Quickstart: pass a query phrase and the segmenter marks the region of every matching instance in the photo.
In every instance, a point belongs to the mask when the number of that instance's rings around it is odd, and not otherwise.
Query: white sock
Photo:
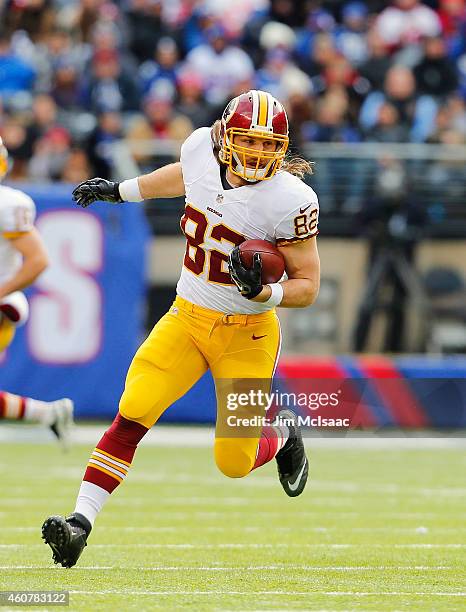
[[[277,453],[285,445],[288,440],[289,436],[289,430],[288,426],[284,425],[274,425],[273,427],[274,429],[277,433],[278,444]]]
[[[43,422],[48,424],[48,421],[52,422],[54,420],[55,416],[52,411],[50,403],[30,398],[25,398],[25,407],[24,420],[26,421]]]
[[[109,492],[93,483],[87,481],[83,481],[80,488],[78,495],[74,512],[81,514],[87,518],[93,527],[93,525],[98,513],[99,513],[110,494]]]

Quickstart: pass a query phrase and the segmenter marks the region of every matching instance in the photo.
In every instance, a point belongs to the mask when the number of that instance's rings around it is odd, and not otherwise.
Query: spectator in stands
[[[5,146],[8,147],[9,158],[14,162],[10,164],[8,176],[10,180],[17,181],[28,179],[28,164],[30,157],[30,148],[27,137],[27,132],[23,120],[19,117],[15,117],[7,115],[1,125],[1,133]]]
[[[83,149],[77,148],[73,148],[66,157],[66,160],[62,169],[60,180],[66,183],[75,185],[88,179],[94,174],[95,170],[91,166],[86,153]]]
[[[332,35],[335,28],[335,21],[331,14],[326,11],[319,8],[315,8],[310,10],[307,16],[305,28],[299,34],[295,49],[297,57],[303,68],[306,69],[306,65],[310,57],[315,56],[315,52],[314,48],[317,40],[320,33],[326,33],[328,40],[331,41],[331,47],[335,47]]]
[[[396,107],[400,116],[400,121],[410,127],[410,140],[414,142],[421,142],[426,140],[431,133],[434,120],[437,110],[437,106],[434,100],[428,96],[417,97],[416,85],[413,73],[409,68],[399,65],[394,65],[387,73],[383,91],[372,92],[365,100],[361,108],[359,119],[360,124],[363,130],[367,131],[375,126],[380,107],[384,102],[388,102]]]
[[[48,132],[57,127],[61,127],[61,122],[58,117],[58,108],[55,102],[51,96],[47,94],[38,94],[34,100],[32,110],[32,120],[27,129],[27,138],[30,155],[32,154],[36,144],[40,139],[46,136]]]
[[[323,33],[316,35],[310,57],[302,58],[300,65],[304,72],[311,76],[313,91],[320,94],[325,88],[323,74],[328,66],[330,66],[336,60],[339,55],[335,47],[333,39],[329,34]]]
[[[386,143],[391,142],[396,143],[407,142],[409,138],[409,125],[400,121],[400,115],[398,109],[394,105],[387,102],[383,102],[378,110],[376,122],[372,128],[368,130],[365,136],[365,141]]]
[[[46,34],[53,20],[53,12],[52,3],[48,0],[36,0],[27,2],[20,0],[7,0],[0,4],[0,24],[4,27],[7,32],[12,33],[15,31],[24,31],[32,39],[37,42]]]
[[[11,47],[11,37],[4,33],[0,33],[0,96],[5,102],[19,94],[29,93],[32,91],[36,74],[32,66],[27,63],[14,54]]]
[[[388,54],[388,47],[380,35],[376,28],[372,28],[368,33],[367,40],[369,55],[368,59],[360,66],[359,71],[362,77],[366,78],[369,83],[369,90],[382,90],[386,75],[391,64],[391,60]]]
[[[74,31],[78,32],[79,41],[86,43],[92,43],[92,37],[95,25],[99,20],[101,16],[105,0],[81,0],[81,3],[71,3],[64,6],[62,10],[61,21],[67,27]]]
[[[439,18],[433,10],[418,0],[393,0],[392,5],[386,8],[378,17],[375,26],[380,36],[392,51],[404,46],[415,44],[419,43],[422,37],[439,35],[441,31],[441,26]]]
[[[215,25],[218,21],[217,17],[210,7],[203,4],[198,4],[192,11],[183,25],[181,31],[182,46],[185,53],[189,53],[193,49],[199,46],[207,43],[206,32]]]
[[[201,76],[204,83],[206,100],[213,105],[222,105],[230,98],[232,88],[236,82],[253,77],[254,67],[248,55],[240,48],[231,44],[227,39],[225,29],[218,24],[206,32],[208,42],[193,49],[186,58],[188,66]]]
[[[90,49],[87,48],[85,54],[82,54],[84,46],[79,44],[73,45],[70,33],[62,28],[54,28],[51,31],[40,44],[36,45],[34,55],[35,65],[37,72],[36,89],[42,92],[49,91],[52,85],[53,75],[58,66],[65,62],[73,65],[76,61],[76,71],[81,72],[90,55]]]
[[[349,116],[349,96],[344,89],[339,88],[330,91],[320,98],[317,103],[317,112],[314,121],[303,125],[303,132],[304,140],[315,142],[352,143],[357,142],[361,139],[359,131],[352,125]],[[331,158],[318,160],[318,170],[314,178],[314,183],[319,193],[319,199],[322,210],[326,212],[344,207],[348,208],[354,205],[349,202],[358,202],[361,195],[361,184],[358,180],[359,166],[358,160],[352,160],[352,178],[350,183],[344,180],[349,176],[346,171],[347,163],[345,159]]]
[[[456,60],[461,54],[466,53],[466,5],[464,0],[440,0],[438,13],[442,28],[442,36],[448,49],[448,56]]]
[[[145,61],[139,68],[139,74],[142,84],[142,91],[143,95],[150,93],[151,88],[160,80],[167,80],[175,87],[177,79],[177,73],[179,69],[179,55],[177,46],[175,40],[169,37],[164,37],[159,40],[155,52],[154,59]]]
[[[72,60],[65,57],[58,61],[55,67],[50,88],[50,92],[57,105],[61,108],[68,111],[78,110],[81,101],[80,96],[80,87],[79,76],[80,74],[76,65]]]
[[[363,63],[368,57],[367,33],[368,23],[368,10],[366,5],[359,0],[355,0],[344,5],[342,9],[342,16],[343,24],[336,28],[335,34],[336,48],[350,61],[353,66],[357,67]]]
[[[314,142],[357,142],[361,139],[358,130],[354,128],[348,118],[349,104],[349,100],[347,95],[343,89],[330,91],[327,95],[322,96],[317,103],[317,113],[316,120],[305,127],[305,139]]]
[[[154,166],[154,155],[156,156],[155,165],[158,167],[172,161],[172,154],[163,147],[163,140],[175,141],[181,147],[182,143],[193,130],[193,125],[187,117],[177,113],[174,107],[174,91],[170,91],[164,86],[152,90],[150,94],[143,100],[144,115],[136,118],[132,121],[126,135],[129,146],[135,153],[135,160],[143,167]],[[155,141],[155,153],[140,152],[137,145],[141,141]]]
[[[212,124],[212,118],[213,110],[205,100],[203,94],[203,85],[201,77],[190,69],[186,69],[178,75],[177,87],[178,91],[178,101],[175,107],[176,112],[190,120],[194,129]]]
[[[59,126],[55,126],[46,132],[44,136],[37,140],[34,146],[34,152],[29,164],[29,173],[32,179],[38,181],[56,181],[60,179],[67,157],[71,144],[71,139],[69,134],[65,128]]]
[[[89,162],[92,166],[97,176],[111,180],[113,177],[114,164],[113,157],[112,144],[122,138],[123,130],[121,115],[118,112],[102,112],[98,117],[97,125],[89,136],[86,142],[86,149],[90,154]]]
[[[139,107],[140,100],[139,89],[134,75],[126,73],[122,71],[116,51],[101,51],[93,57],[91,78],[84,80],[82,98],[85,108],[97,114],[106,111],[136,111]]]
[[[150,129],[151,138],[162,139],[169,139],[183,142],[192,131],[193,127],[188,118],[176,113],[172,96],[167,96],[154,90],[144,101],[144,108],[147,124]]]
[[[280,48],[275,48],[268,51],[266,57],[264,64],[256,73],[256,85],[258,89],[269,91],[272,95],[278,99],[283,100],[288,98],[292,91],[296,89],[295,84],[298,79],[302,83],[301,88],[309,93],[311,92],[312,86],[310,78],[291,61],[290,53],[284,49]]]
[[[419,93],[433,96],[441,100],[456,90],[458,86],[458,81],[457,70],[451,61],[446,56],[445,44],[441,36],[425,38],[423,43],[424,51],[424,59],[415,67],[414,72]]]
[[[450,98],[447,103],[442,105],[439,109],[435,121],[435,127],[428,141],[434,143],[439,143],[444,140],[443,133],[453,131],[459,134],[461,139],[466,140],[466,104],[464,100],[458,96]]]
[[[150,60],[154,57],[155,50],[160,39],[171,35],[172,34],[162,19],[162,0],[130,0],[129,5],[129,9],[126,14],[128,20],[130,39],[129,48],[136,57],[139,62]]]

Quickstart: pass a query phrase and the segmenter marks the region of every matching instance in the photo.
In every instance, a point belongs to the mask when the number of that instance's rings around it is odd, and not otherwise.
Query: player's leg
[[[0,313],[0,353],[2,352],[10,345],[14,338],[16,330],[16,325],[12,322],[5,316]]]
[[[51,402],[46,402],[27,397],[20,396],[0,391],[0,419],[4,418],[9,419],[41,423],[50,428],[64,448],[68,447],[73,418],[73,412],[74,408],[72,400],[64,398]],[[0,300],[0,352],[6,349],[13,340],[16,328],[25,324],[29,315],[29,307],[25,295],[19,290],[6,296]]]
[[[11,343],[14,337],[17,327],[24,325],[28,318],[29,314],[29,308],[27,300],[23,292],[17,291],[6,296],[0,300],[0,352],[4,351]]]
[[[73,419],[73,412],[74,408],[72,400],[65,398],[49,402],[38,400],[9,393],[4,391],[0,391],[0,419],[7,419],[35,423],[40,423],[50,428],[64,447],[68,446]]]
[[[237,327],[231,343],[224,342],[228,349],[211,366],[216,383],[218,405],[215,448],[215,457],[217,465],[224,474],[231,477],[243,477],[255,469],[276,458],[280,481],[286,493],[290,496],[297,496],[303,491],[307,478],[308,464],[296,415],[288,410],[279,412],[277,421],[264,426],[228,426],[228,418],[232,416],[242,418],[266,416],[265,405],[240,405],[236,401],[234,411],[230,409],[227,401],[229,394],[254,392],[256,401],[259,393],[270,393],[271,383],[278,358],[280,346],[280,332],[278,319],[270,313],[266,316],[251,318],[254,323]],[[226,329],[220,333],[229,333]],[[231,422],[238,423],[238,419]]]
[[[129,369],[117,416],[97,445],[89,460],[78,496],[74,513],[66,519],[56,516],[48,518],[43,525],[43,537],[53,550],[55,562],[70,567],[75,564],[83,549],[96,517],[108,497],[125,478],[133,460],[138,443],[166,409],[187,391],[207,371],[207,363],[192,339],[189,329],[182,312],[174,313],[172,308],[157,324],[137,352]]]
[[[221,326],[217,333],[223,336],[224,351],[210,365],[216,385],[217,405],[216,439],[214,449],[216,464],[223,473],[230,477],[241,477],[246,475],[254,468],[258,454],[265,460],[265,453],[260,451],[266,447],[279,446],[284,443],[283,438],[288,432],[277,430],[271,426],[240,426],[241,420],[250,417],[266,417],[265,406],[242,405],[238,402],[233,405],[231,399],[239,398],[240,394],[261,393],[269,393],[273,374],[278,356],[280,344],[280,332],[278,320],[274,314],[270,313],[261,317],[238,319],[239,323]],[[271,460],[274,456],[271,449],[267,456],[267,461]],[[256,322],[248,324],[251,319]]]

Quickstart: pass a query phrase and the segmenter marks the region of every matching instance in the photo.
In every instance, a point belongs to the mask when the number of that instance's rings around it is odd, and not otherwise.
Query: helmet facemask
[[[269,179],[274,176],[281,166],[285,157],[289,142],[288,133],[288,120],[283,105],[269,93],[258,90],[251,90],[231,99],[224,111],[220,122],[219,157],[220,162],[228,166],[232,173],[247,181],[252,182]],[[273,141],[276,145],[272,151],[268,147],[263,150],[258,150],[246,142],[242,144],[238,143],[239,137],[245,137],[256,140]]]
[[[256,131],[240,128],[230,128],[224,130],[219,156],[221,161],[228,166],[235,175],[239,176],[245,180],[253,182],[261,180],[266,180],[272,177],[279,169],[284,159],[288,146],[289,138],[285,135]],[[269,141],[271,140],[275,142],[276,146],[275,150],[266,151],[242,146],[235,143],[235,136],[247,136],[251,138],[262,138]]]

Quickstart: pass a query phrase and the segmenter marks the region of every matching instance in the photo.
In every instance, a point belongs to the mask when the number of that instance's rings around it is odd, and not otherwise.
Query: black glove
[[[253,260],[253,268],[245,268],[240,257],[240,251],[238,245],[230,252],[228,264],[230,275],[233,281],[237,286],[244,298],[251,299],[257,296],[261,291],[263,287],[261,279],[261,274],[262,266],[260,253],[254,253]]]
[[[96,201],[105,201],[113,203],[123,203],[119,190],[119,182],[113,182],[100,178],[94,178],[81,183],[73,190],[72,195],[77,204],[84,208]]]

